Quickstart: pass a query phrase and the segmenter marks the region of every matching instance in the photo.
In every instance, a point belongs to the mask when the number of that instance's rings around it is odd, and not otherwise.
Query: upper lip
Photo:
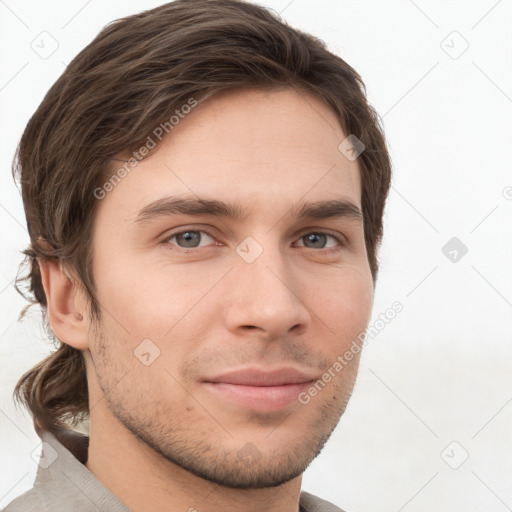
[[[227,372],[221,375],[210,378],[204,379],[205,382],[215,382],[240,385],[253,386],[274,386],[290,384],[295,384],[309,382],[316,378],[312,375],[301,371],[292,367],[283,367],[271,370],[263,370],[256,368],[245,368]]]

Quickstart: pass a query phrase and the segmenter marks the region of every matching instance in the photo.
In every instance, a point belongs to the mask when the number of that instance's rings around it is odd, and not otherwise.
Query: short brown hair
[[[56,339],[48,323],[47,303],[41,279],[38,259],[58,258],[88,297],[91,318],[100,321],[100,314],[92,272],[91,233],[98,201],[93,191],[105,181],[108,161],[120,152],[135,147],[191,98],[201,99],[219,92],[244,88],[269,89],[290,87],[316,96],[334,111],[345,134],[355,135],[366,147],[358,159],[361,174],[364,233],[369,264],[375,282],[378,270],[377,252],[382,236],[382,218],[391,178],[391,163],[378,117],[366,100],[365,87],[358,73],[341,58],[329,52],[323,42],[288,25],[268,10],[241,0],[177,0],[156,8],[112,22],[83,50],[76,56],[49,91],[26,127],[20,142],[13,167],[14,178],[19,177],[30,240],[21,268],[28,264],[28,274],[17,279],[16,288],[33,304],[40,304],[46,329],[56,344],[57,350],[21,377],[14,391],[15,398],[30,409],[36,430],[65,431],[87,417],[89,412],[87,380],[82,352]]]

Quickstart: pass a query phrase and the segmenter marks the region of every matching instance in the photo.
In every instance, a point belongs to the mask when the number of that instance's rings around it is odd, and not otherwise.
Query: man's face
[[[366,253],[362,219],[345,211],[335,216],[299,216],[303,203],[342,201],[361,209],[361,185],[357,161],[349,161],[337,148],[347,135],[343,133],[333,112],[317,99],[288,90],[232,92],[208,99],[179,122],[154,154],[142,161],[100,201],[93,234],[93,271],[103,318],[96,334],[90,341],[90,352],[94,365],[88,364],[89,386],[104,393],[106,400],[97,405],[91,398],[91,421],[119,423],[168,460],[201,477],[229,487],[255,488],[279,485],[301,474],[322,448],[340,419],[352,390],[359,361],[358,354],[340,370],[332,369],[369,322],[373,297],[373,284]],[[172,213],[147,214],[136,220],[141,209],[166,198],[201,199],[239,205],[244,211],[239,218],[212,214]],[[272,371],[286,367],[298,370],[311,383],[279,386],[243,385],[251,370]],[[221,375],[243,369],[240,383]],[[308,391],[320,379],[316,394]],[[321,379],[330,368],[332,378]]]

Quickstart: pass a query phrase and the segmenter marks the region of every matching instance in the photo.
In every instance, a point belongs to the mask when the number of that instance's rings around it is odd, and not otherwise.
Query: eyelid
[[[349,243],[345,235],[339,232],[330,230],[326,228],[305,228],[300,231],[298,237],[299,239],[308,234],[324,234],[332,237],[336,239],[340,244],[340,245],[344,246]]]
[[[323,228],[308,228],[304,228],[298,233],[296,241],[309,234],[323,234],[332,237],[339,243],[339,247],[312,249],[313,251],[318,253],[325,252],[330,252],[338,250],[348,244],[346,237],[342,233],[336,232]],[[192,227],[187,227],[187,226],[176,228],[175,231],[168,232],[161,238],[160,243],[165,244],[174,245],[176,244],[169,244],[168,241],[175,236],[188,232],[197,232],[206,234],[216,241],[216,237],[209,231],[213,228],[210,226],[204,229],[196,225]],[[206,249],[214,244],[208,246],[186,248],[177,246],[177,251],[196,252],[200,249]],[[311,249],[305,246],[301,246],[307,249]]]
[[[203,233],[210,237],[217,243],[216,237],[207,229],[203,229],[196,226],[192,228],[183,227],[177,228],[176,227],[176,231],[167,232],[160,240],[159,243],[164,244],[174,245],[176,244],[169,244],[169,240],[174,237],[181,234],[188,232],[192,232]],[[210,246],[204,246],[196,248],[195,247],[187,248],[177,246],[177,250],[188,251],[196,251],[202,248],[206,248]]]

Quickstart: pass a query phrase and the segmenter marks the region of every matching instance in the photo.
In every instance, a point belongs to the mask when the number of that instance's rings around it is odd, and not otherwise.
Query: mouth
[[[286,367],[269,371],[253,368],[241,369],[214,377],[205,379],[202,383],[207,390],[222,400],[233,403],[237,406],[261,412],[269,412],[281,410],[297,402],[299,394],[309,387],[316,378],[310,373],[303,372],[291,367]]]

